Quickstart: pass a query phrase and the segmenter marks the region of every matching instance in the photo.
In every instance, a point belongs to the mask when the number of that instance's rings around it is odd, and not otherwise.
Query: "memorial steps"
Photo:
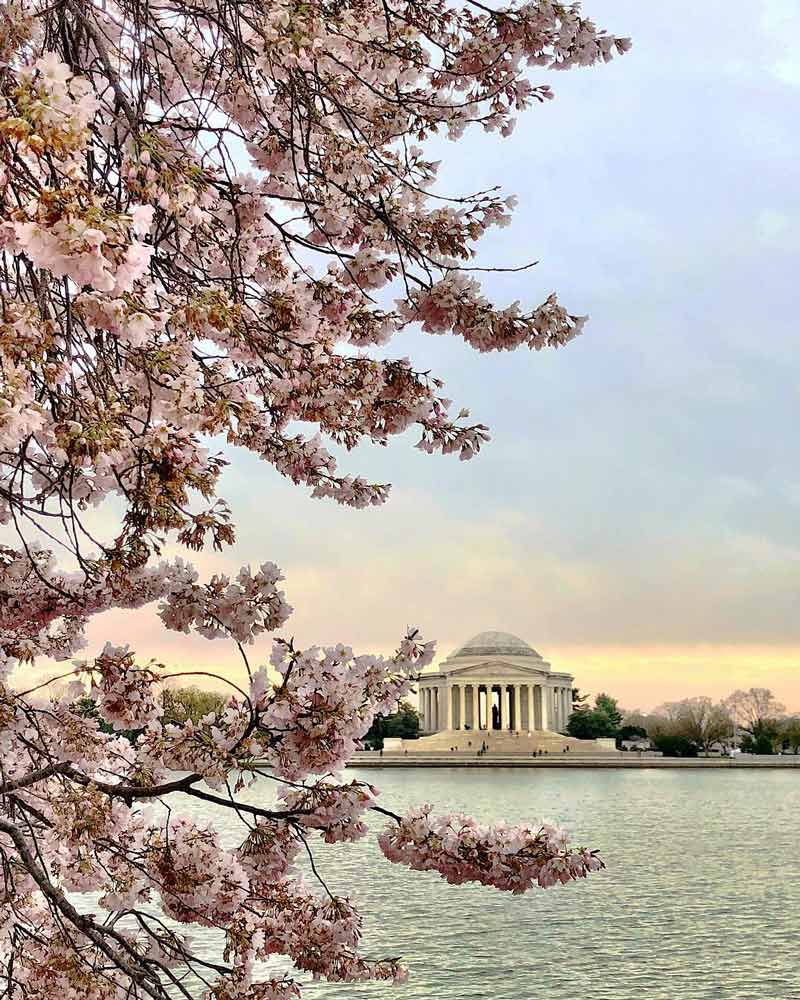
[[[392,750],[400,750],[415,754],[429,753],[440,754],[454,751],[475,753],[486,743],[488,754],[533,754],[537,752],[562,753],[618,755],[613,740],[608,741],[582,740],[546,730],[526,731],[521,732],[498,730],[445,730],[414,740],[402,740],[399,747],[392,741]]]

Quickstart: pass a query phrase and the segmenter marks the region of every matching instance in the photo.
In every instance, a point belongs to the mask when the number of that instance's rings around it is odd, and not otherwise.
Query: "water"
[[[396,811],[425,800],[442,811],[463,810],[484,819],[554,819],[567,826],[577,843],[599,849],[609,869],[571,886],[514,896],[478,886],[449,886],[432,873],[414,873],[385,861],[371,837],[355,845],[319,846],[316,864],[332,891],[357,897],[366,915],[363,949],[370,957],[401,956],[411,969],[410,983],[400,988],[382,984],[308,984],[306,997],[419,1000],[800,1000],[800,976],[796,944],[800,910],[797,821],[800,810],[800,775],[778,771],[651,771],[499,769],[479,771],[454,769],[347,772],[382,788],[381,803]],[[271,783],[266,781],[253,800],[271,798]]]

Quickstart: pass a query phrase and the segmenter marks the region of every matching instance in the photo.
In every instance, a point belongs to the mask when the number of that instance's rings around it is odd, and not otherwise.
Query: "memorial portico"
[[[500,731],[525,732],[565,730],[571,712],[573,677],[565,673],[558,673],[529,645],[517,637],[507,633],[492,631],[480,633],[440,663],[437,671],[421,675],[419,683],[419,704],[422,732],[430,734],[445,730]]]

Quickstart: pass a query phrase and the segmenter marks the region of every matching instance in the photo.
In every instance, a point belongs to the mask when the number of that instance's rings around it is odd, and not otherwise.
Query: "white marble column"
[[[458,684],[459,702],[459,730],[465,730],[466,718],[465,719],[466,711],[466,688],[464,684]]]
[[[508,685],[504,685],[504,696],[506,700],[507,714],[507,724],[505,727],[507,731],[511,731],[513,724],[512,712],[513,692],[513,688]]]
[[[532,732],[535,728],[535,714],[534,707],[533,686],[529,683],[526,687],[527,722],[527,730]]]
[[[540,686],[541,700],[541,726],[543,730],[550,730],[550,717],[548,699],[549,701],[549,689],[545,686]]]
[[[513,723],[515,731],[522,731],[522,725],[521,696],[521,685],[516,683],[513,687],[514,703],[514,716]]]
[[[443,688],[446,699],[445,727],[448,731],[453,729],[453,696],[453,688],[448,684]]]

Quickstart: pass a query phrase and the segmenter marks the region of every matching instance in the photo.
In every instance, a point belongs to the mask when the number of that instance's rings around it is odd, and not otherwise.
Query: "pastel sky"
[[[800,13],[796,0],[643,3],[639,0],[586,0],[585,10],[612,32],[633,36],[633,52],[609,66],[561,74],[536,73],[555,87],[557,99],[528,113],[505,143],[480,133],[440,151],[446,162],[442,187],[454,193],[500,184],[520,198],[514,224],[483,242],[481,264],[541,263],[526,274],[489,276],[485,286],[495,300],[536,304],[554,289],[573,312],[592,314],[584,336],[559,353],[479,356],[456,340],[407,335],[393,347],[446,378],[448,394],[492,427],[492,444],[471,463],[414,451],[412,434],[387,449],[362,449],[344,459],[346,468],[395,485],[388,506],[360,513],[309,499],[268,468],[240,454],[222,484],[239,524],[239,541],[232,552],[198,560],[204,571],[271,559],[284,567],[288,600],[297,608],[289,629],[301,644],[347,641],[361,651],[390,651],[408,622],[439,642],[442,655],[477,631],[496,627],[522,636],[587,691],[610,690],[630,709],[703,692],[720,697],[736,686],[769,685],[792,708],[800,709],[800,468],[798,464],[799,177]],[[223,645],[162,632],[148,611],[107,615],[92,627],[93,639],[112,637],[175,665],[239,671],[235,655]]]

